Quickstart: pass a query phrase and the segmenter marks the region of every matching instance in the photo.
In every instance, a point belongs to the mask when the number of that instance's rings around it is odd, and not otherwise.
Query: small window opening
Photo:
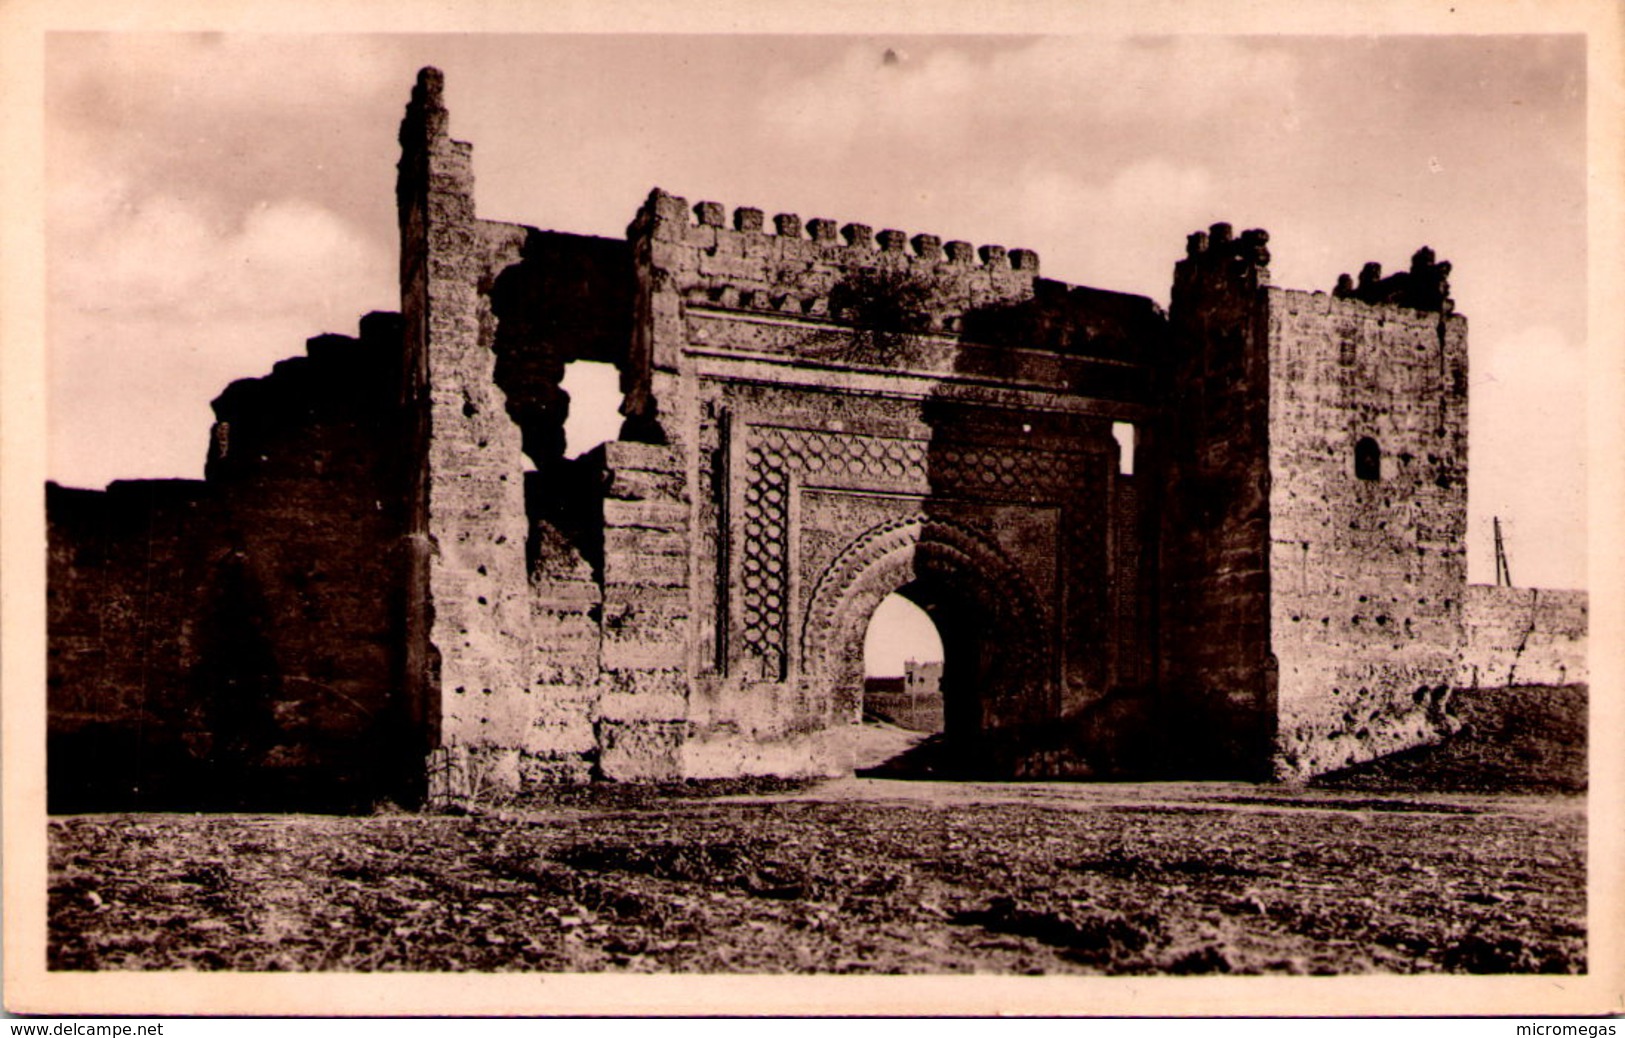
[[[1356,443],[1355,454],[1355,473],[1358,479],[1373,481],[1381,479],[1381,449],[1372,437],[1363,437]]]
[[[1112,433],[1119,446],[1119,474],[1127,476],[1134,475],[1134,460],[1136,441],[1136,428],[1132,423],[1124,422],[1113,422]]]
[[[618,439],[622,418],[618,411],[622,397],[619,386],[619,372],[614,364],[585,360],[571,362],[566,365],[561,387],[569,396],[569,409],[564,426],[566,442],[565,457],[574,459],[605,442]]]

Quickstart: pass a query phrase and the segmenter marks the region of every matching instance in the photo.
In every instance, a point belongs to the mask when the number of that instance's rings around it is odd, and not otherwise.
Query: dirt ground
[[[53,969],[476,970],[902,973],[1573,973],[1585,970],[1585,686],[1463,692],[1451,706],[1461,726],[1451,740],[1320,778],[1312,789],[1218,783],[982,783],[849,779],[808,786],[772,780],[657,789],[607,785],[555,789],[546,802],[455,817],[382,812],[370,816],[145,814],[62,817],[50,822],[49,963]],[[923,736],[880,724],[856,731],[859,768],[895,759]]]
[[[739,796],[641,797],[627,789],[593,792],[551,805],[465,816],[147,815],[62,817],[50,822],[49,963],[55,969],[414,970],[1103,973],[1581,972],[1585,967],[1584,798],[1568,794],[1383,793],[1225,784],[976,784],[854,779]]]

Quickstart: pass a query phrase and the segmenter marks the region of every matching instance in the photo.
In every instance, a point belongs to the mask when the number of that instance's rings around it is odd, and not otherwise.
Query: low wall
[[[944,726],[943,701],[941,696],[903,691],[866,691],[864,699],[865,710],[885,718],[900,727],[911,730],[925,732],[941,732]]]
[[[1587,682],[1588,594],[1584,591],[1540,589],[1469,585],[1465,601],[1464,618],[1467,640],[1456,682],[1461,688],[1494,688],[1518,685],[1567,685]]]

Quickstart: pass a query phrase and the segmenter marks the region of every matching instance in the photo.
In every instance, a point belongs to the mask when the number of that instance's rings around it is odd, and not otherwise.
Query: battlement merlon
[[[1346,272],[1340,276],[1333,291],[1334,296],[1375,304],[1391,304],[1427,312],[1450,314],[1454,311],[1454,301],[1450,297],[1449,276],[1453,267],[1449,261],[1438,261],[1432,248],[1424,246],[1411,256],[1410,269],[1384,277],[1380,263],[1368,262],[1362,267],[1357,284]]]
[[[996,303],[1015,303],[1031,298],[1040,263],[1036,252],[989,244],[978,248],[963,240],[945,243],[936,234],[914,234],[853,222],[842,225],[826,217],[804,220],[797,214],[777,213],[770,228],[763,210],[745,206],[734,210],[731,222],[722,204],[706,201],[690,206],[686,199],[657,188],[651,193],[628,228],[628,241],[648,243],[648,263],[664,272],[673,291],[725,289],[761,293],[802,302],[825,297],[841,282],[875,273],[912,282],[923,304],[937,311],[963,311]]]
[[[1195,232],[1187,236],[1186,257],[1175,265],[1174,292],[1175,298],[1198,285],[1210,289],[1252,291],[1269,285],[1269,233],[1262,229],[1248,229],[1236,237],[1229,223],[1219,222],[1211,225],[1207,231]]]

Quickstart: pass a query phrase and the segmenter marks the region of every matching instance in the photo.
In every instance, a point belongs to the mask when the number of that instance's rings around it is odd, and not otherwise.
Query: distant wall
[[[930,733],[941,732],[944,726],[943,700],[940,694],[926,694],[903,691],[865,691],[865,711],[883,718],[900,727],[911,730]]]
[[[1455,681],[1459,688],[1496,688],[1517,685],[1563,685],[1587,682],[1588,594],[1584,591],[1501,587],[1473,584],[1467,588],[1465,603],[1466,648]]]

